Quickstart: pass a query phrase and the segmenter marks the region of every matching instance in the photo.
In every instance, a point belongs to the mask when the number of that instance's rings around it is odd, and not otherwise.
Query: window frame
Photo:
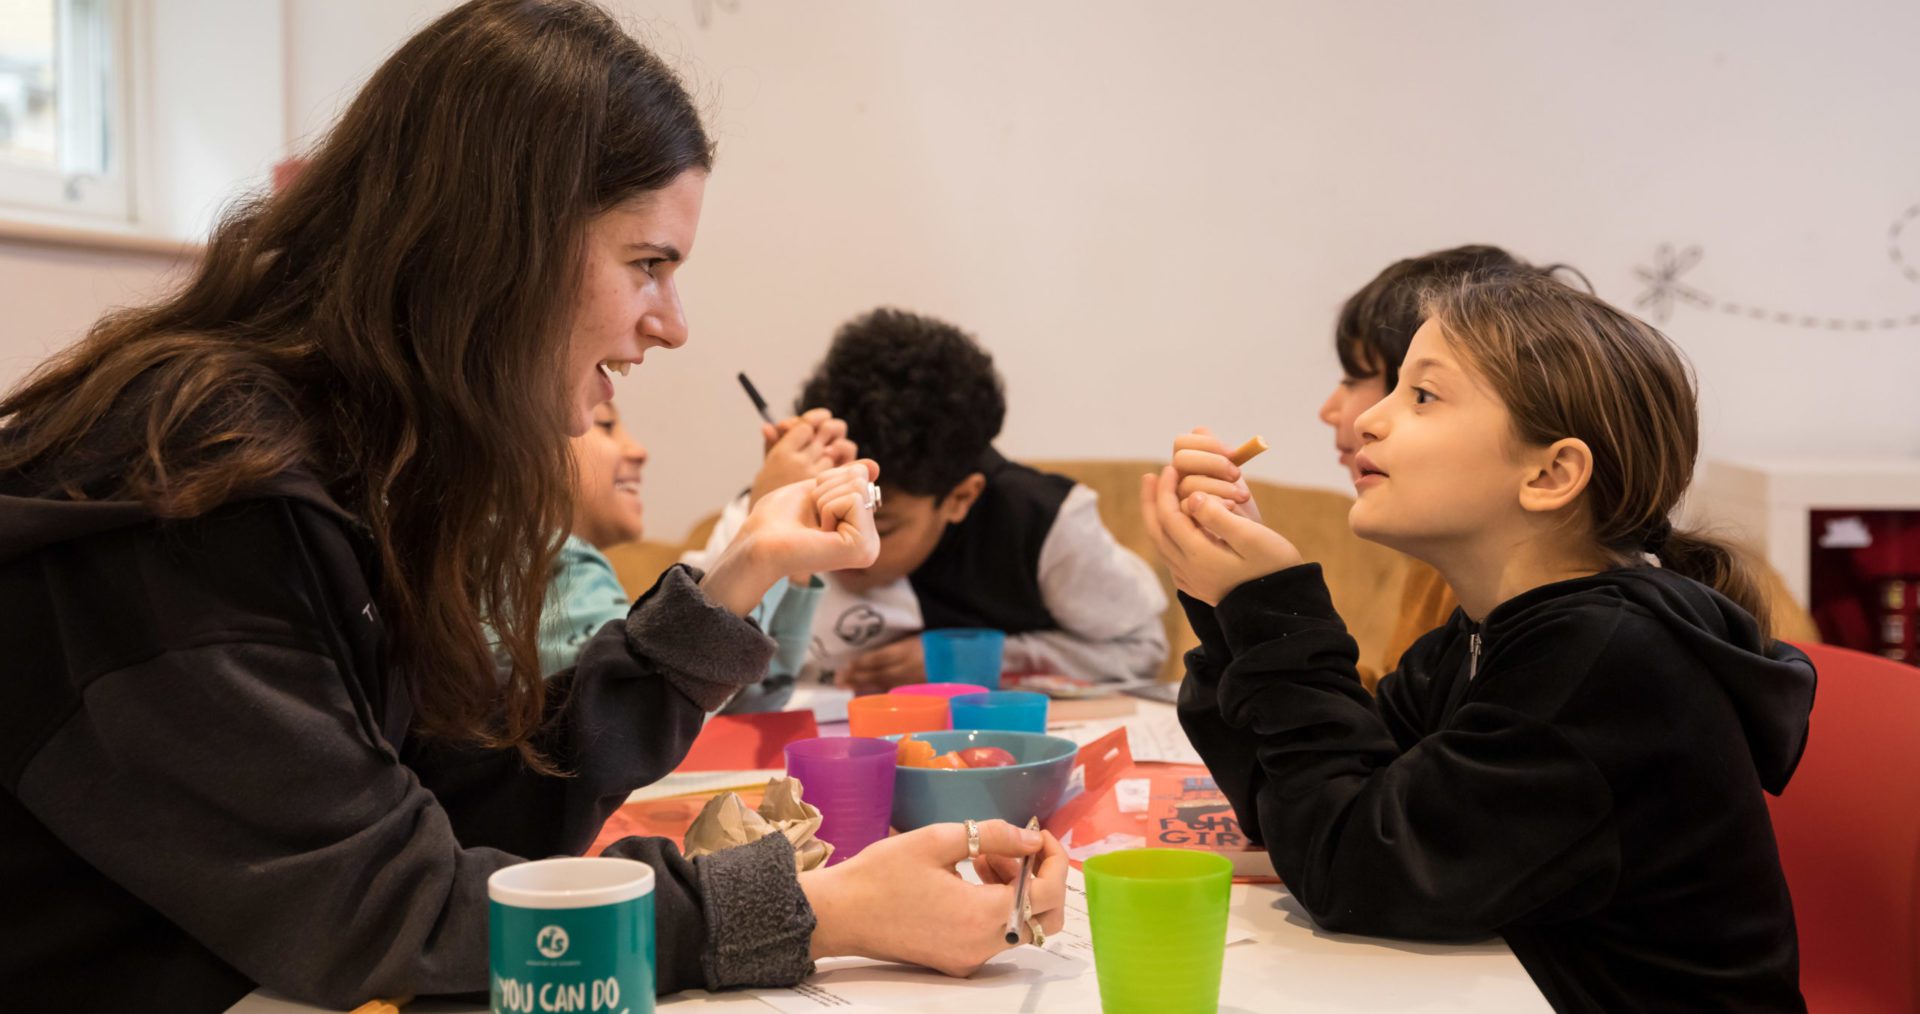
[[[137,5],[127,0],[54,0],[56,35],[55,61],[58,151],[63,165],[46,168],[0,162],[0,215],[50,217],[75,224],[131,224],[134,218],[132,78],[137,65],[133,44]],[[101,166],[75,164],[68,138],[76,129],[88,129],[98,119],[104,119],[99,137]],[[76,109],[75,96],[81,96],[86,106]]]

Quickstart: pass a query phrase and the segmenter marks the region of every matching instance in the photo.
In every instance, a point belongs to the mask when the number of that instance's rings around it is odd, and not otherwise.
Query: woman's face
[[[706,173],[689,169],[663,189],[636,196],[593,218],[587,225],[583,270],[576,307],[568,361],[568,388],[571,394],[568,435],[580,437],[592,427],[595,409],[614,397],[610,372],[624,373],[653,347],[677,348],[687,341],[688,326],[676,285],[676,271],[691,253],[703,201]]]
[[[640,494],[642,469],[648,457],[645,448],[631,438],[622,425],[611,402],[596,407],[592,414],[592,424],[586,433],[572,438],[572,450],[575,466],[574,515],[572,534],[602,549],[641,538],[643,531],[643,508]]]

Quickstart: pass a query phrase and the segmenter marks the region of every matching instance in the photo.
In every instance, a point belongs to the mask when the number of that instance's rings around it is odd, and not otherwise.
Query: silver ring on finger
[[[865,497],[860,504],[862,508],[870,511],[875,510],[881,505],[883,498],[881,488],[875,483],[870,481],[866,484]]]
[[[979,827],[976,820],[969,819],[964,822],[965,826],[967,843],[967,853],[969,859],[978,859],[981,855],[981,847]]]

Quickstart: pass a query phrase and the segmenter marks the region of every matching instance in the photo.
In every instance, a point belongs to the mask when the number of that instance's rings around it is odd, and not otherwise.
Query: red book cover
[[[1080,759],[1085,768],[1086,791],[1064,804],[1046,823],[1046,828],[1065,841],[1078,861],[1102,851],[1144,847],[1215,851],[1234,862],[1236,879],[1247,882],[1277,882],[1270,857],[1263,848],[1249,845],[1231,806],[1204,766],[1133,762],[1122,728],[1081,749]]]
[[[682,772],[785,769],[784,747],[789,743],[818,736],[818,728],[812,711],[792,711],[713,716],[707,723],[676,770]]]

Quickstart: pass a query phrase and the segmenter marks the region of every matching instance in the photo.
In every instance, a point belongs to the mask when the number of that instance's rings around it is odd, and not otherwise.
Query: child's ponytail
[[[1649,540],[1647,550],[1663,567],[1712,587],[1752,615],[1759,624],[1763,638],[1771,643],[1771,599],[1759,561],[1749,552],[1730,542],[1700,532],[1673,529],[1669,523],[1664,538],[1660,538],[1658,529]]]

